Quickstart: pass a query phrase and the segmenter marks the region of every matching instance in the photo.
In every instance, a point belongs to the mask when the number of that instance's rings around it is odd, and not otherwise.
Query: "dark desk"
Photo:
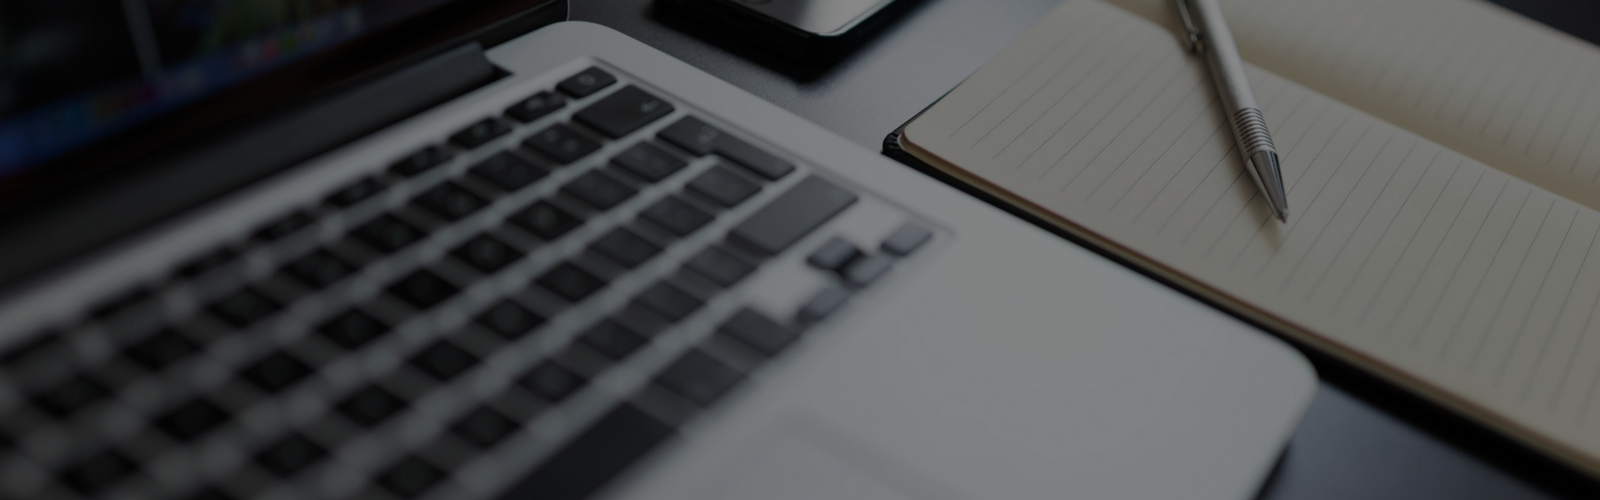
[[[928,0],[849,59],[820,71],[788,64],[768,53],[745,50],[725,40],[695,38],[666,25],[648,0],[575,0],[571,18],[610,26],[800,115],[876,152],[884,135],[943,94],[1005,46],[1060,0]],[[1600,483],[1590,481],[1456,417],[1333,362],[1317,360],[1324,380],[1313,404],[1262,496],[1266,499],[1553,499],[1600,498]],[[1600,40],[1600,3],[1547,0],[1500,0],[1594,41]]]

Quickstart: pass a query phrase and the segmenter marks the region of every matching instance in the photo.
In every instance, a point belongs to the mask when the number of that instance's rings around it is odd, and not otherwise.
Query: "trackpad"
[[[785,433],[771,445],[743,456],[726,476],[726,482],[712,486],[713,494],[709,497],[721,500],[809,500],[832,499],[873,500],[925,500],[930,498],[945,499],[947,495],[932,492],[923,485],[913,485],[913,478],[895,472],[895,464],[883,463],[882,457],[867,457],[857,453],[832,450],[830,440],[818,440],[793,431]]]

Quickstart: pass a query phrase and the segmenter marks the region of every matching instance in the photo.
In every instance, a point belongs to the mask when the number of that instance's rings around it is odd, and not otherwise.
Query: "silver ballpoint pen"
[[[1190,50],[1206,57],[1216,87],[1234,133],[1241,156],[1275,215],[1282,221],[1287,222],[1288,208],[1277,153],[1262,114],[1257,105],[1245,74],[1242,61],[1216,0],[1175,0],[1185,29]]]

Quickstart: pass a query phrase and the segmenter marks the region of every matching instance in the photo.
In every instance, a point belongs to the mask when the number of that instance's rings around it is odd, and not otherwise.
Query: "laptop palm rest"
[[[905,465],[874,454],[842,449],[849,446],[839,443],[844,437],[826,429],[786,429],[776,441],[748,453],[740,463],[749,465],[727,475],[725,482],[712,485],[706,498],[717,500],[737,500],[757,498],[768,500],[850,499],[859,500],[947,500],[959,498],[907,473]]]

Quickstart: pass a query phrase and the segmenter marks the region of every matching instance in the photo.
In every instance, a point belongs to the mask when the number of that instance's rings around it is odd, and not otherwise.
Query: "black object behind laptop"
[[[790,57],[812,62],[827,62],[840,58],[875,34],[898,14],[921,0],[659,0],[667,7],[699,19],[707,29],[722,31],[753,41]]]

